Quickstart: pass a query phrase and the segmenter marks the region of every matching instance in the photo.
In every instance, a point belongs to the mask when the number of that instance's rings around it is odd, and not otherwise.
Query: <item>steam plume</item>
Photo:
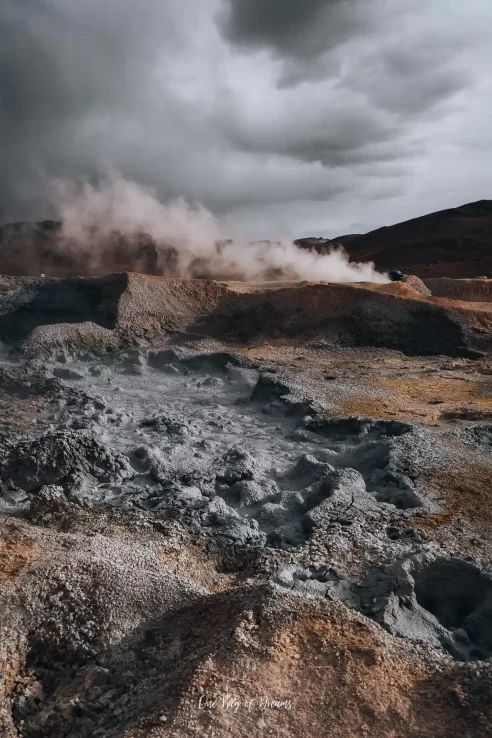
[[[254,244],[240,240],[228,239],[217,219],[202,206],[191,206],[181,199],[165,204],[161,203],[152,190],[111,173],[97,187],[85,182],[79,187],[67,181],[56,181],[54,188],[54,202],[63,225],[58,244],[60,251],[82,254],[92,273],[124,268],[167,276],[188,277],[210,277],[215,279],[249,281],[278,280],[322,280],[338,282],[359,281],[387,282],[387,278],[376,271],[372,263],[352,264],[341,247],[325,255],[302,250],[289,240],[259,242]]]

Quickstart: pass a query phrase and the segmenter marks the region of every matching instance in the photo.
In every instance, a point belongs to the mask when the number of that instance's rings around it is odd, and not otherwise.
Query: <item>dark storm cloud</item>
[[[435,33],[425,34],[412,41],[411,26],[408,35],[408,45],[391,47],[391,38],[407,21],[405,13],[408,2],[392,6],[375,0],[365,3],[360,0],[224,0],[223,11],[220,16],[220,28],[227,39],[240,48],[261,48],[270,50],[283,64],[278,84],[281,89],[304,81],[345,76],[342,70],[344,58],[338,52],[344,44],[360,41],[362,48],[368,38],[378,39],[380,45],[377,53],[371,55],[362,71],[370,92],[371,84],[386,88],[389,109],[397,110],[396,97],[401,100],[401,112],[409,112],[413,104],[422,111],[461,89],[470,81],[465,74],[442,68],[469,42],[468,36],[457,29],[450,39],[446,32],[440,38]],[[411,90],[409,102],[406,98],[406,90],[398,89],[402,78],[409,84],[419,84],[423,90],[420,98]],[[391,20],[396,20],[396,25],[391,26]]]
[[[379,54],[364,57],[344,76],[343,83],[348,89],[365,94],[376,108],[407,115],[424,113],[464,89],[473,87],[474,81],[472,73],[465,68],[456,67],[454,60],[466,47],[470,40],[466,34],[452,38],[435,38],[427,33],[414,39],[408,39],[403,47],[392,42],[382,47]]]
[[[275,57],[282,61],[282,69],[278,82],[279,87],[289,87],[307,79],[323,79],[329,76],[336,76],[340,69],[340,64],[330,57],[330,53],[348,40],[368,30],[373,20],[361,0],[224,0],[223,10],[219,15],[219,26],[227,39],[240,48],[247,49],[263,48],[271,51]]]
[[[143,116],[150,116],[159,106],[151,103],[152,71],[159,53],[177,53],[180,40],[180,28],[172,14],[157,0],[146,0],[139,4],[138,13],[130,0],[97,3],[93,0],[74,2],[59,0],[7,0],[0,26],[0,131],[2,138],[0,161],[0,217],[14,216],[21,201],[35,202],[45,177],[53,175],[94,175],[102,162],[113,163],[114,146],[125,133],[125,128]],[[179,125],[172,103],[168,101],[167,121],[170,127]],[[124,140],[118,158],[124,158]],[[166,91],[154,90],[162,99]]]
[[[417,6],[411,1],[393,5],[377,0],[367,4],[356,0],[225,0],[220,22],[221,33],[240,50],[266,49],[281,66],[276,82],[280,92],[303,83],[319,83],[316,99],[303,100],[303,91],[297,91],[298,106],[282,110],[283,128],[273,126],[259,114],[257,120],[250,122],[237,105],[225,119],[235,144],[245,150],[271,152],[333,167],[355,166],[411,158],[422,152],[405,139],[413,120],[422,119],[460,92],[474,86],[473,73],[452,63],[474,38],[469,28],[418,25],[425,13],[412,16]],[[328,80],[336,81],[330,88],[322,85]]]
[[[290,97],[286,98],[283,106],[271,113],[259,113],[253,120],[234,104],[223,118],[228,134],[236,147],[245,151],[275,154],[307,162],[318,162],[330,167],[339,167],[350,164],[387,161],[403,155],[402,146],[394,143],[403,129],[402,124],[394,121],[388,116],[368,107],[363,102],[357,104],[342,97],[338,102],[334,94],[334,101],[329,104],[319,101],[315,110],[308,101],[298,109],[295,115],[290,115]],[[278,123],[281,118],[284,122],[280,129]]]
[[[228,6],[222,16],[222,24],[225,32],[229,39],[235,43],[254,46],[262,45],[275,47],[280,50],[297,51],[298,39],[314,29],[314,27],[325,20],[326,10],[337,11],[345,0],[229,0]],[[314,54],[320,49],[311,49]]]
[[[345,193],[371,203],[383,193],[402,192],[415,167],[421,167],[447,139],[464,135],[452,120],[452,103],[457,95],[471,100],[482,71],[490,66],[489,44],[477,43],[475,36],[492,18],[491,6],[483,0],[471,0],[475,15],[456,0],[437,0],[424,6],[417,0],[208,0],[20,0],[3,0],[0,16],[0,221],[49,217],[48,185],[52,177],[97,179],[105,164],[142,184],[154,186],[162,200],[183,195],[233,219],[234,212],[249,210],[247,220],[267,223],[272,209],[294,211],[292,203],[303,203],[337,211],[336,199]],[[476,126],[486,116],[485,103],[475,105]]]
[[[308,79],[315,80],[337,75],[341,65],[329,54],[344,44],[368,32],[381,18],[371,12],[371,3],[365,3],[361,0],[224,0],[224,6],[219,18],[219,25],[225,37],[240,48],[247,49],[262,48],[270,50],[283,64],[278,86],[287,87]]]

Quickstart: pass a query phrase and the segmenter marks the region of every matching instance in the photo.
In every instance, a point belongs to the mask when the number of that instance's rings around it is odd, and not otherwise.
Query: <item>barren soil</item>
[[[492,361],[490,357],[490,304],[436,297],[411,286],[300,284],[255,285],[158,279],[122,274],[94,280],[3,278],[0,311],[1,366],[0,493],[0,736],[125,738],[258,736],[352,738],[486,738],[492,734],[492,567],[490,483],[492,476]]]

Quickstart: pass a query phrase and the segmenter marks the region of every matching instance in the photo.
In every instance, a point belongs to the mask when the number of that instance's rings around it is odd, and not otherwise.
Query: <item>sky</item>
[[[163,203],[180,197],[209,209],[234,236],[253,238],[292,238],[310,235],[333,237],[347,233],[360,233],[448,207],[492,197],[492,2],[484,0],[312,0],[48,0],[3,0],[0,12],[0,223],[54,217],[50,183],[56,178],[94,183],[109,169],[154,191]]]

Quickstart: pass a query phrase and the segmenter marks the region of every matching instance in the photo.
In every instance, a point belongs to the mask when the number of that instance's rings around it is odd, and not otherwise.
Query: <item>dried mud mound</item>
[[[128,459],[108,452],[103,445],[90,435],[75,431],[57,431],[46,433],[40,438],[12,443],[4,444],[2,461],[0,463],[0,479],[5,483],[9,483],[28,492],[34,492],[44,485],[59,485],[69,488],[76,486],[81,477],[89,477],[94,480],[120,482],[131,475],[131,468]]]
[[[401,637],[442,645],[453,657],[463,661],[472,660],[490,659],[492,655],[492,577],[472,563],[458,559],[447,559],[424,555],[398,562],[384,571],[373,572],[358,586],[361,597],[360,609],[376,619],[390,632]]]
[[[39,328],[59,324],[90,324],[107,329],[116,328],[118,302],[127,285],[126,275],[112,275],[104,278],[88,279],[77,278],[62,280],[43,278],[18,278],[0,277],[0,341],[6,344],[16,345],[29,337]]]
[[[0,712],[2,735],[8,738],[21,734],[27,738],[62,735],[71,738],[138,736],[150,738],[214,734],[218,736],[275,735],[302,738],[306,735],[351,738],[365,734],[401,738],[417,735],[425,737],[456,738],[471,730],[473,736],[485,736],[490,719],[490,703],[483,699],[490,682],[484,669],[462,667],[459,671],[418,646],[410,647],[341,605],[293,595],[264,584],[251,584],[215,594],[193,584],[185,577],[167,573],[159,560],[159,547],[154,539],[142,544],[98,534],[90,538],[76,534],[60,536],[54,548],[40,530],[35,540],[43,555],[36,565],[23,574],[22,588],[30,597],[29,612],[16,597],[20,584],[0,592],[1,604],[9,607],[10,622],[2,622],[2,658],[8,670],[2,688],[10,696],[10,709]],[[18,617],[16,645],[8,631]]]
[[[370,617],[390,633],[406,640],[442,647],[458,661],[488,661],[492,656],[492,577],[473,563],[457,558],[445,558],[426,553],[404,558],[389,566],[371,569],[361,581],[355,582],[344,577],[338,569],[324,565],[290,565],[278,571],[271,580],[279,586],[301,594],[314,595],[342,602]]]
[[[296,283],[256,286],[247,289],[208,280],[166,279],[123,273],[102,278],[44,279],[3,277],[1,281],[0,308],[0,341],[11,347],[19,347],[26,353],[48,353],[68,346],[101,351],[108,348],[115,350],[142,341],[149,343],[166,342],[178,336],[205,337],[244,343],[261,340],[280,339],[287,341],[321,340],[335,346],[369,346],[396,349],[409,354],[438,354],[473,357],[491,348],[492,313],[481,304],[477,306],[426,296],[407,285],[391,285],[391,290],[375,289],[373,285],[348,285],[321,283]]]

